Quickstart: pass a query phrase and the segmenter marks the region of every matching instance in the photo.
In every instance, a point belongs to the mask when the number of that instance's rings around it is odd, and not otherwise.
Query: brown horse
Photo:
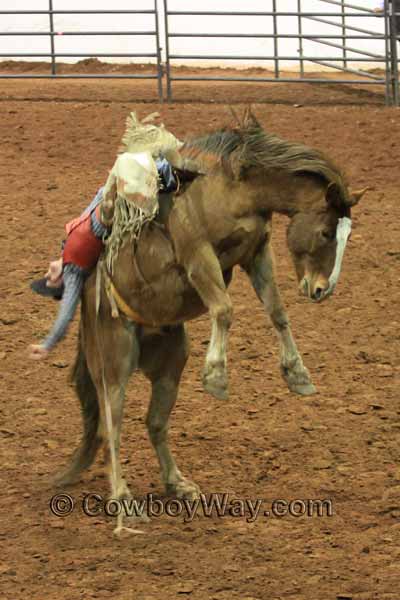
[[[113,262],[112,285],[115,292],[112,303],[103,283],[93,274],[87,282],[83,296],[79,345],[74,377],[83,412],[84,435],[70,466],[59,480],[64,484],[74,481],[81,471],[90,466],[111,427],[112,491],[114,499],[130,495],[122,476],[119,458],[119,445],[125,387],[132,372],[140,368],[152,383],[152,393],[146,425],[160,464],[162,479],[168,493],[191,497],[198,495],[198,486],[181,475],[167,444],[168,419],[176,401],[180,378],[188,356],[188,347],[184,322],[208,311],[211,315],[212,329],[204,374],[204,388],[218,398],[227,397],[226,344],[232,309],[227,289],[235,265],[244,269],[276,330],[281,345],[281,372],[290,390],[302,394],[312,394],[315,390],[296,346],[275,280],[271,244],[271,218],[275,211],[289,217],[288,242],[302,293],[317,302],[331,294],[336,284],[350,221],[350,210],[365,192],[351,193],[337,167],[317,150],[285,141],[264,131],[249,112],[239,128],[219,131],[187,142],[181,150],[182,164],[195,164],[202,174],[182,186],[180,195],[161,198],[158,220],[144,226],[138,243],[134,245],[127,234]],[[115,301],[120,310],[118,318],[112,318],[111,309]]]

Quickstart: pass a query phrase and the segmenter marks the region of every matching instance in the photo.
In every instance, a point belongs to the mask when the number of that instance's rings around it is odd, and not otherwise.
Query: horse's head
[[[346,244],[351,231],[351,222],[350,213],[351,207],[357,204],[368,188],[355,192],[349,192],[348,199],[344,203],[337,185],[331,182],[325,192],[325,202],[316,210],[310,210],[306,212],[297,212],[292,218],[287,231],[288,246],[292,256],[298,278],[300,292],[314,301],[319,302],[331,295],[335,289],[340,273],[341,265]]]

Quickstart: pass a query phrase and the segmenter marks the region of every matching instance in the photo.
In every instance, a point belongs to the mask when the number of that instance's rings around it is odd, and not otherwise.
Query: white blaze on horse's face
[[[335,264],[329,279],[329,285],[327,290],[323,292],[323,294],[319,301],[331,295],[336,287],[340,275],[342,262],[347,242],[350,236],[352,223],[350,218],[344,217],[339,219],[336,232],[336,240],[337,244],[336,249],[336,255]]]

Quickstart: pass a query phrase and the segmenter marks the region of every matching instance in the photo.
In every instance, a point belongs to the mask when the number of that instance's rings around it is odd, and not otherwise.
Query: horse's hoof
[[[60,472],[62,473],[57,474],[51,479],[51,483],[54,487],[59,488],[65,488],[77,484],[80,480],[80,474],[75,474]]]
[[[186,499],[192,501],[200,498],[200,493],[201,491],[198,485],[190,480],[185,478],[175,483],[166,485],[166,492],[168,495],[172,495],[180,499]]]
[[[281,374],[287,385],[289,390],[303,396],[315,394],[317,391],[315,387],[312,383],[310,375],[307,369],[302,365],[296,365],[296,364],[289,367],[285,365],[281,365]]]
[[[150,517],[145,513],[141,513],[143,514],[139,517],[139,521],[143,522],[144,523],[150,523],[151,521]]]
[[[229,393],[227,388],[217,382],[210,381],[204,380],[203,385],[204,389],[212,396],[219,400],[227,400],[229,397]]]
[[[311,383],[302,383],[298,384],[293,384],[289,385],[289,389],[293,392],[303,396],[313,395],[313,394],[317,393],[317,390],[315,386]]]
[[[203,386],[206,391],[217,399],[222,400],[227,400],[229,396],[228,387],[228,380],[227,375],[225,370],[216,368],[207,370],[207,367],[203,373]]]

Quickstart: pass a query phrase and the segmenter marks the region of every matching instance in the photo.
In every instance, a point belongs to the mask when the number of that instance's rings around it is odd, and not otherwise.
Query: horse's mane
[[[335,183],[339,188],[341,197],[345,201],[348,195],[347,186],[343,176],[338,167],[320,151],[302,144],[287,141],[265,131],[257,123],[246,127],[228,128],[213,132],[201,137],[186,140],[181,152],[184,156],[197,162],[207,170],[224,164],[233,168],[236,173],[245,172],[245,168],[254,167],[269,171],[279,170],[292,174],[310,174],[322,179],[328,183]]]

